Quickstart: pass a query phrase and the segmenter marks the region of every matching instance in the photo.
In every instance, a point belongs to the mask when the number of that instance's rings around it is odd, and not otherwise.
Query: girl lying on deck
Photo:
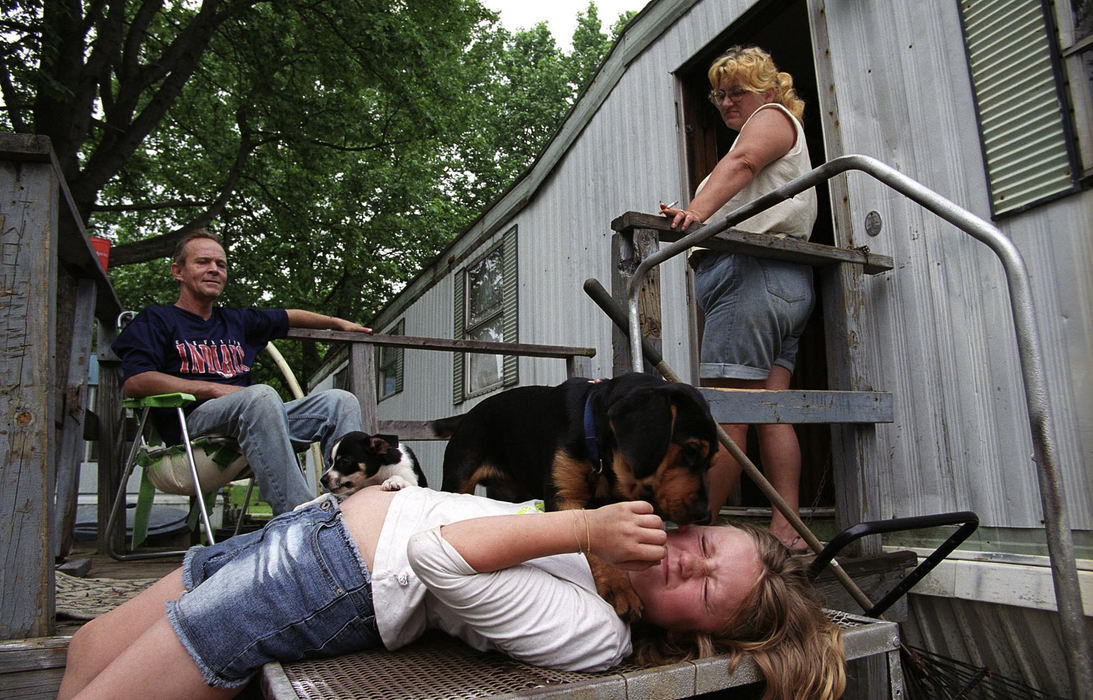
[[[188,551],[182,566],[124,605],[84,625],[72,639],[59,698],[225,698],[237,695],[264,663],[407,645],[429,628],[441,629],[480,650],[495,649],[527,663],[564,670],[606,670],[633,655],[641,663],[665,663],[727,651],[752,654],[767,678],[767,698],[839,697],[844,685],[844,658],[838,633],[822,612],[800,564],[775,538],[757,529],[726,526],[688,528],[668,533],[647,502],[626,502],[583,511],[536,512],[535,503],[515,504],[415,487],[389,493],[373,487],[355,493],[340,504],[331,497],[274,519],[261,530]],[[625,569],[645,607],[642,622],[631,629],[597,593],[585,552]]]

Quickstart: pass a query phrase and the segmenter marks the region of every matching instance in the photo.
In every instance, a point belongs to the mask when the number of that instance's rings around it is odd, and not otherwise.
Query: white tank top
[[[770,103],[762,106],[754,112],[748,121],[763,109],[772,108],[780,110],[790,117],[796,131],[796,141],[788,153],[761,169],[747,186],[707,219],[706,223],[713,223],[740,207],[769,192],[812,169],[802,124],[780,103]],[[813,187],[737,224],[732,229],[750,232],[786,235],[804,240],[810,237],[817,214],[816,194]],[[696,193],[701,192],[709,176],[700,183]],[[729,151],[737,145],[735,141]]]

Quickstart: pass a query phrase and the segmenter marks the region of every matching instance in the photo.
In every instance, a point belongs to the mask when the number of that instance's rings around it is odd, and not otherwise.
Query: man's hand
[[[244,388],[240,386],[215,383],[213,382],[201,382],[204,386],[200,394],[194,393],[195,397],[199,398],[208,399],[219,398],[235,392]]]

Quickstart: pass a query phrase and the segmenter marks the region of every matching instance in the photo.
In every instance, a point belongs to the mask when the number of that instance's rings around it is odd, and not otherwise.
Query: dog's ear
[[[668,448],[672,434],[672,402],[668,394],[650,388],[636,391],[613,404],[608,411],[608,417],[612,426],[618,450],[632,467],[636,478],[643,478],[655,472]]]
[[[707,401],[698,389],[688,384],[682,383],[671,383],[665,385],[662,389],[670,398],[671,402],[677,409],[675,417],[675,429],[677,433],[683,432],[687,435],[717,443],[717,428]]]
[[[375,435],[369,438],[368,444],[371,451],[378,455],[386,454],[390,446],[383,436]]]
[[[399,444],[399,439],[397,435],[389,434],[378,434],[374,436],[383,440],[387,443],[389,447],[397,447]]]

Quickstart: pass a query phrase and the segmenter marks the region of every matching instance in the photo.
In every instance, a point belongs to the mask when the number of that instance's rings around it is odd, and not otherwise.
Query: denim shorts
[[[270,521],[262,530],[234,537],[212,546],[190,548],[183,561],[183,581],[187,592],[177,601],[167,602],[167,615],[177,635],[210,686],[231,688],[243,686],[264,663],[335,655],[382,646],[375,619],[369,573],[345,527],[336,501],[329,496],[318,504],[284,514]]]
[[[700,354],[700,378],[766,379],[775,364],[793,371],[799,340],[803,333],[814,302],[812,270],[809,266],[740,254],[705,252],[699,261],[695,273],[696,297],[706,316]]]

